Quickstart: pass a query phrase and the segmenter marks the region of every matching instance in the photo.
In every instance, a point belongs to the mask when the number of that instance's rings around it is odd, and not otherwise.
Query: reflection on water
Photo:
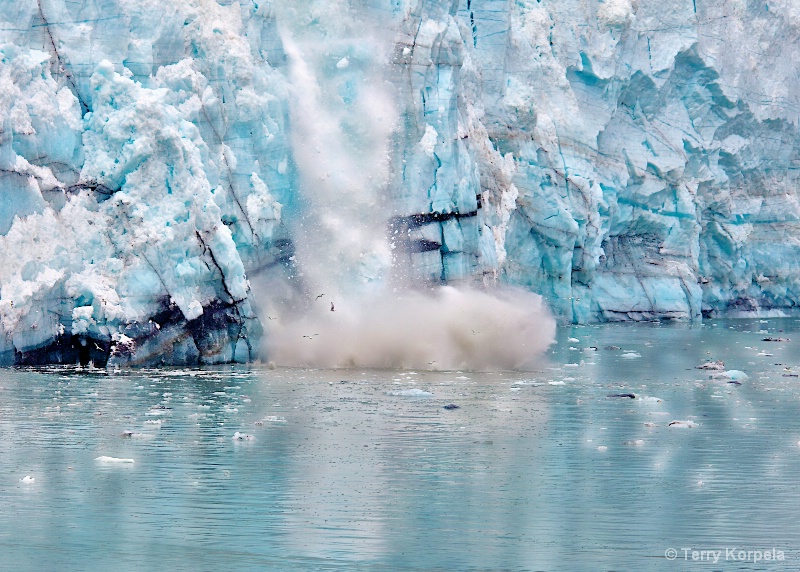
[[[377,570],[731,570],[796,569],[800,564],[800,489],[795,482],[800,471],[800,366],[798,322],[787,320],[751,320],[688,325],[629,325],[573,328],[563,331],[548,365],[533,373],[272,370],[261,368],[178,369],[94,372],[60,368],[0,371],[0,498],[4,517],[0,523],[0,553],[8,570],[146,569]],[[717,565],[684,560],[683,548],[724,551],[725,547],[783,550],[785,563],[720,561]],[[749,376],[736,385],[694,366],[717,359]],[[134,459],[133,464],[96,461],[102,456]],[[680,550],[674,563],[663,558],[668,547]],[[668,426],[674,420],[691,421],[696,427]],[[767,336],[798,339],[765,343]],[[637,398],[607,396],[631,393]]]

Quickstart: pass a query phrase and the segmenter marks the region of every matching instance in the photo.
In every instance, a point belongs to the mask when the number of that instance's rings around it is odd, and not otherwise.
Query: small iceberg
[[[703,364],[699,366],[696,366],[696,369],[717,371],[721,371],[725,369],[724,361],[720,360],[710,361]]]
[[[742,371],[738,370],[729,370],[724,372],[724,375],[731,380],[736,381],[742,381],[748,379],[748,375]]]
[[[31,484],[35,482],[35,478],[34,477],[30,475],[26,475],[21,479],[20,480],[21,483],[26,484]]]
[[[738,370],[727,370],[727,371],[716,373],[710,376],[712,380],[713,379],[717,379],[728,380],[737,382],[740,381],[747,380],[749,376],[745,372]]]

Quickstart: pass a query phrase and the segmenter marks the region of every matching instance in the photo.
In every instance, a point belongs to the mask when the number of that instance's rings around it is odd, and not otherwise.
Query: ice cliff
[[[315,276],[303,255],[319,250],[342,265],[333,273],[341,288],[397,275],[414,284],[504,282],[541,293],[561,320],[577,322],[791,311],[800,299],[798,168],[800,9],[793,0],[349,0],[166,0],[0,0],[0,362],[214,363],[255,359],[262,330],[251,280],[274,275],[301,288]],[[355,229],[376,228],[391,239],[381,246]]]

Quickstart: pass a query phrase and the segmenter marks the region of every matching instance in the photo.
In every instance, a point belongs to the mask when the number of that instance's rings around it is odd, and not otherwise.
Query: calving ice
[[[775,548],[759,550],[743,549],[735,547],[727,547],[723,550],[698,550],[691,548],[681,548],[683,560],[692,561],[700,561],[717,563],[722,559],[725,561],[733,561],[754,563],[763,562],[785,561],[785,555],[783,550],[779,550]],[[671,559],[672,554],[668,549],[666,558]]]
[[[361,363],[351,351],[331,352],[323,331],[366,324],[377,308],[392,315],[422,306],[407,301],[432,287],[431,299],[456,299],[434,289],[446,284],[508,302],[503,284],[529,293],[521,302],[543,335],[529,338],[510,332],[530,355],[547,346],[554,328],[544,306],[560,320],[574,323],[791,312],[800,298],[797,146],[800,115],[796,7],[788,0],[756,6],[716,2],[433,0],[172,1],[166,4],[48,0],[24,3],[0,0],[0,189],[0,363],[191,364],[271,359],[290,335],[307,344],[289,357],[316,363]],[[385,353],[387,363],[447,362],[493,327],[460,324],[466,334],[428,343],[450,347],[447,358],[426,352]],[[472,312],[469,305],[443,311],[447,315]]]

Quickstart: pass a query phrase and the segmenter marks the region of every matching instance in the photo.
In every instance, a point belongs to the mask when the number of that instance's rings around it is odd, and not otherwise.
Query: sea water
[[[532,372],[271,369],[264,366],[106,371],[61,367],[0,370],[0,570],[783,570],[800,568],[800,351],[800,323],[793,319],[711,321],[703,324],[631,324],[564,328],[540,368]],[[695,367],[717,359],[748,376],[728,376]]]

